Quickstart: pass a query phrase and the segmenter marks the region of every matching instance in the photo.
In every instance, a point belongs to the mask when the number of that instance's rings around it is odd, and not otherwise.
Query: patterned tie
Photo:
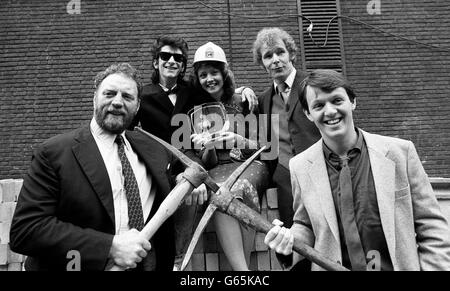
[[[124,141],[122,135],[117,135],[115,141],[118,145],[118,152],[119,156],[122,166],[122,170],[125,182],[124,185],[127,201],[128,207],[129,227],[137,229],[139,232],[144,227],[144,223],[142,205],[139,193],[139,190],[136,178],[133,171],[128,159],[126,156],[124,148]]]
[[[339,199],[339,206],[346,244],[348,253],[352,266],[352,270],[365,271],[366,269],[366,262],[365,257],[356,223],[352,188],[351,173],[348,165],[349,157],[345,157],[340,160],[342,166],[339,177],[340,194]]]
[[[278,84],[278,86],[277,86],[279,94],[282,98],[285,104],[287,104],[289,99],[289,95],[290,89],[287,83],[285,82],[281,82],[283,83]]]

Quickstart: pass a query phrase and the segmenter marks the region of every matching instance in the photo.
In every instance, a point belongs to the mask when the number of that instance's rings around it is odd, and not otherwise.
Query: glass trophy
[[[229,127],[229,122],[225,108],[222,103],[218,102],[209,102],[211,103],[206,103],[196,106],[188,112],[190,119],[192,128],[195,134],[199,134],[210,135],[212,141],[218,138],[222,132],[228,131]]]

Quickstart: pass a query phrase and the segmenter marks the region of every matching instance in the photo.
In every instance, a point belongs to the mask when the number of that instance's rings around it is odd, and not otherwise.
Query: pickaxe
[[[150,240],[162,224],[174,213],[181,203],[184,197],[189,193],[191,193],[194,188],[199,186],[203,183],[214,192],[220,192],[218,186],[207,173],[207,171],[197,163],[190,159],[174,147],[163,140],[135,126],[135,129],[157,141],[163,145],[187,167],[182,178],[163,201],[154,215],[141,231],[140,234],[147,239]],[[227,182],[231,187],[239,177],[250,164],[259,154],[262,150],[256,153],[232,173],[232,174],[227,180]],[[114,265],[108,270],[113,271],[123,271],[125,269],[118,265]]]
[[[217,209],[235,218],[239,221],[253,228],[258,232],[267,233],[273,226],[270,222],[265,219],[257,212],[238,200],[234,198],[230,191],[233,185],[242,173],[248,166],[265,148],[263,147],[237,168],[225,182],[219,187],[208,174],[204,179],[204,183],[212,192],[210,199],[210,203],[204,215],[198,225],[182,264],[180,270],[184,270],[191,256],[196,244],[213,213]],[[294,242],[293,249],[298,253],[311,261],[327,270],[336,271],[348,271],[348,269],[324,256],[316,250],[308,245],[303,243],[299,237],[294,237]],[[173,146],[137,127],[135,129],[151,137],[163,145],[183,162],[187,166],[197,165],[193,167],[203,168],[183,154]],[[190,184],[188,181],[184,184]]]
[[[274,226],[270,222],[265,219],[257,212],[240,201],[234,198],[230,191],[232,184],[227,183],[231,176],[220,188],[218,192],[212,193],[210,198],[210,202],[195,231],[192,239],[187,250],[181,266],[179,270],[183,271],[189,262],[190,258],[199,239],[208,222],[211,218],[215,211],[217,209],[235,218],[239,221],[251,227],[259,232],[266,233]],[[294,243],[293,248],[296,252],[325,269],[331,271],[349,271],[348,269],[337,263],[330,260],[313,248],[301,242],[301,238],[294,235]]]

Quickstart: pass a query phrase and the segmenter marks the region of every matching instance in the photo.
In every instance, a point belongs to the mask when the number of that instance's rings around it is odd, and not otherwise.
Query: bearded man
[[[85,127],[51,138],[40,145],[33,155],[29,172],[24,181],[11,226],[10,245],[12,250],[28,256],[25,265],[25,270],[66,270],[74,267],[80,270],[103,270],[114,264],[127,269],[150,270],[172,270],[175,250],[172,219],[166,221],[149,242],[138,233],[156,211],[171,189],[171,163],[174,159],[164,148],[139,133],[125,130],[132,122],[140,106],[140,94],[142,86],[137,71],[127,63],[113,64],[95,77],[94,110],[93,118]]]

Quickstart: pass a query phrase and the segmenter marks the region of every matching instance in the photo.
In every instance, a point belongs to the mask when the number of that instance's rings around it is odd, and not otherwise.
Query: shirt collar
[[[103,144],[111,148],[114,144],[117,134],[113,134],[111,133],[106,131],[100,127],[94,117],[93,117],[90,123],[90,126],[91,132],[95,138],[97,140]],[[121,133],[121,134],[123,138],[126,149],[130,149],[130,145],[125,136],[125,131]]]
[[[295,80],[296,72],[297,72],[295,68],[294,67],[292,71],[289,75],[284,82],[288,85],[289,89],[291,89]],[[277,89],[278,84],[274,81],[273,83],[276,91],[278,94],[278,87]]]
[[[159,83],[159,85],[165,92],[172,91],[177,87],[177,84],[176,84],[171,88],[170,89],[166,87]]]
[[[351,150],[356,149],[360,152],[362,151],[363,141],[363,136],[361,132],[360,133],[360,129],[355,127],[358,137],[357,136],[357,141],[354,147],[347,152],[348,154]],[[325,155],[326,159],[330,160],[331,155],[337,156],[338,158],[338,155],[336,154],[328,147],[324,141],[323,142],[323,151]]]

